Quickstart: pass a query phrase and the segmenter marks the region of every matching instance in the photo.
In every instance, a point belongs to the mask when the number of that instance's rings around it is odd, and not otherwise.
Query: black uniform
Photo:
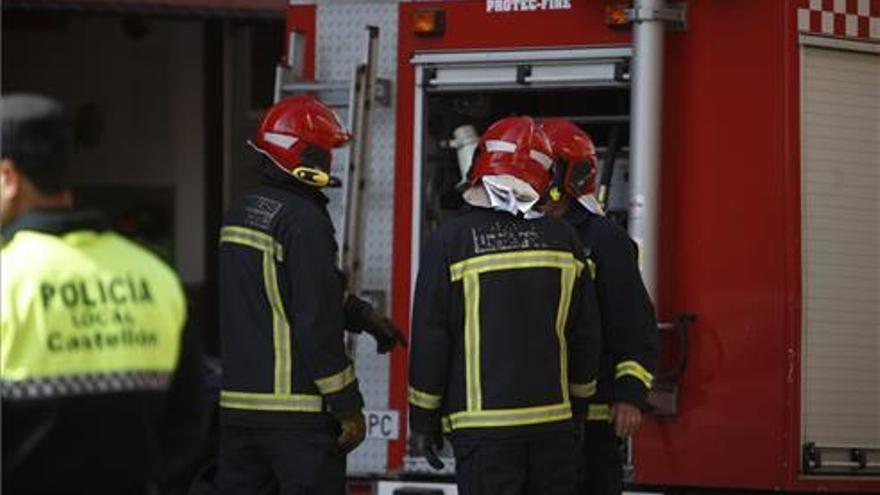
[[[623,487],[620,443],[609,420],[610,406],[617,402],[626,402],[645,410],[647,392],[651,389],[658,350],[655,311],[641,278],[635,245],[623,229],[606,217],[590,213],[579,203],[572,201],[566,218],[577,230],[595,267],[595,282],[602,325],[602,352],[597,394],[590,402],[585,430],[583,470],[584,484],[583,493],[602,495],[621,493]]]
[[[223,388],[221,392],[221,441],[219,473],[220,493],[323,493],[344,493],[345,455],[337,448],[338,422],[336,418],[359,411],[364,406],[352,365],[345,352],[343,338],[343,281],[336,268],[337,249],[332,222],[326,210],[326,198],[319,190],[298,184],[293,178],[267,178],[262,186],[235,202],[228,212],[220,237],[220,319],[223,366]]]
[[[574,494],[575,478],[572,410],[581,415],[587,398],[595,391],[599,332],[594,293],[583,248],[571,226],[547,218],[527,220],[496,210],[467,207],[462,214],[440,226],[423,250],[414,302],[409,379],[410,422],[413,431],[432,434],[441,424],[452,440],[456,458],[459,490],[463,494]]]

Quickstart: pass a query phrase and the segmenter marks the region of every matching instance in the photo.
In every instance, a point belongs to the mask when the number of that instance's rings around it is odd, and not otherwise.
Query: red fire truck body
[[[878,171],[878,114],[880,110],[880,1],[699,0],[686,2],[685,24],[664,34],[659,156],[658,241],[650,254],[656,261],[655,300],[661,322],[685,313],[696,315],[683,344],[663,335],[668,360],[687,354],[687,366],[675,384],[675,414],[649,415],[631,446],[635,482],[641,485],[821,492],[880,492],[880,370],[869,358],[850,358],[847,349],[873,342],[873,356],[880,356],[877,290],[864,292],[833,279],[838,294],[868,294],[875,306],[821,308],[831,297],[809,284],[824,273],[812,257],[835,240],[822,237],[822,204],[833,214],[851,196],[867,195],[876,203],[860,225],[838,233],[847,263],[861,261],[876,285],[880,252],[862,259],[846,250],[851,232],[860,232],[877,247]],[[586,129],[597,134],[600,150],[606,146],[605,128],[637,118],[629,104],[630,80],[617,74],[600,81],[584,74],[627,66],[634,50],[632,25],[609,26],[614,3],[594,0],[515,2],[479,1],[405,1],[396,6],[396,49],[381,55],[394,58],[396,77],[391,83],[396,126],[393,136],[394,163],[380,164],[393,178],[392,258],[388,282],[393,319],[407,329],[420,243],[432,222],[430,191],[440,136],[451,128],[437,112],[463,112],[464,102],[491,109],[471,112],[481,122],[507,114],[569,115],[567,108],[577,109]],[[403,469],[406,455],[406,353],[391,356],[387,408],[399,412],[400,436],[387,442],[385,473]],[[333,42],[318,31],[322,5],[290,5],[287,27],[305,38],[303,77],[316,77],[316,44]],[[848,346],[823,343],[821,322],[841,308],[860,315],[861,329],[873,327],[873,338],[857,328]],[[823,197],[816,178],[848,161],[847,133],[868,141],[857,165],[863,169],[853,182],[845,169],[831,186],[838,188]],[[872,94],[843,71],[850,67],[874,72],[874,121],[855,115],[861,102],[849,93]],[[827,433],[827,424],[845,426],[851,422],[872,424],[874,434],[836,444]],[[824,378],[847,368],[840,361],[852,363],[854,380],[825,383]],[[440,24],[420,33],[413,30],[416,17]],[[851,383],[850,395],[836,400],[834,383]],[[831,80],[840,84],[811,93],[813,86]],[[604,102],[603,115],[590,114],[589,108]],[[626,197],[622,208],[631,210],[638,197]],[[857,276],[858,264],[839,268]],[[840,411],[848,404],[861,404],[857,411]],[[567,59],[565,53],[582,53],[582,60]],[[835,59],[853,63],[836,70]],[[838,100],[853,109],[835,110]],[[366,211],[371,211],[368,176]],[[509,68],[515,80],[503,79]]]

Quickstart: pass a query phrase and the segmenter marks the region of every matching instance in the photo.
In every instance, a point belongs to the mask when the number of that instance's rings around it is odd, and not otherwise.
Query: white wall
[[[65,27],[50,29],[4,29],[3,76],[5,90],[44,92],[60,99],[71,109],[87,103],[97,103],[104,117],[105,130],[98,147],[80,150],[73,165],[74,183],[79,186],[127,185],[173,187],[175,192],[175,262],[185,283],[196,284],[204,282],[204,222],[203,27],[199,21],[160,19],[146,19],[148,34],[139,40],[125,34],[120,16],[89,17],[71,15]]]

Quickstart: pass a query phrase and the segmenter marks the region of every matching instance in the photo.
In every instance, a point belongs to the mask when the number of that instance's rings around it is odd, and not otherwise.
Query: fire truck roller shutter
[[[862,51],[817,40],[802,39],[801,61],[802,71],[801,96],[802,277],[803,289],[802,344],[802,443],[819,449],[824,465],[820,468],[807,464],[804,469],[813,471],[846,470],[850,473],[880,472],[880,329],[880,149],[880,49],[866,45]],[[852,471],[851,449],[864,449],[869,468]]]

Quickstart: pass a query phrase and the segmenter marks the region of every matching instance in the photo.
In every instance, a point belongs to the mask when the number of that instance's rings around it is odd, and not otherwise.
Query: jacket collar
[[[261,174],[261,178],[263,183],[269,186],[292,192],[312,202],[321,207],[325,208],[330,199],[318,188],[304,184],[292,176],[281,171],[278,167],[273,165],[264,157],[260,157],[261,159],[257,165]]]
[[[578,201],[574,199],[568,199],[568,209],[564,216],[564,220],[573,225],[579,225],[587,221],[593,214],[588,210]]]
[[[27,212],[19,216],[2,230],[2,239],[4,243],[12,239],[16,233],[25,230],[34,231],[51,235],[60,236],[75,231],[89,230],[94,231],[103,231],[108,230],[110,226],[108,221],[104,215],[96,210],[56,209],[35,209]]]

